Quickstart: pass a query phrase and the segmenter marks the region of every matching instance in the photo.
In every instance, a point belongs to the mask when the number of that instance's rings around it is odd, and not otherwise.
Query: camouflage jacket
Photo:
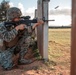
[[[15,28],[9,31],[7,29],[4,25],[4,22],[0,23],[0,51],[7,49],[6,48],[7,43],[4,42],[8,42],[13,43],[14,40],[17,40],[14,42],[17,42],[18,38],[19,35],[17,34],[19,34],[17,30]],[[24,33],[27,34],[27,31]],[[29,32],[31,31],[29,30],[28,28]],[[29,34],[28,33],[28,35],[29,35]],[[10,45],[10,44],[9,43],[9,45]]]
[[[11,31],[7,31],[6,27],[4,26],[4,22],[3,22],[1,23],[0,24],[0,50],[5,49],[4,46],[4,41],[9,42],[15,38],[17,36],[18,32],[16,29],[12,29]]]

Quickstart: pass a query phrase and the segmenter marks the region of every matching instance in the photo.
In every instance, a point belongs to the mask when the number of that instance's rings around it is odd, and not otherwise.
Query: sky
[[[66,25],[70,25],[71,23],[71,0],[50,0],[49,5],[49,15],[48,13],[49,19],[54,19],[55,21],[51,22],[53,21],[49,22],[50,27],[51,26],[54,25],[59,26]],[[5,0],[10,2],[10,6],[12,7],[16,7],[20,8],[24,16],[25,15],[30,15],[32,19],[34,16],[34,12],[37,7],[37,1],[39,0]],[[0,0],[1,3],[3,1],[1,0]]]
[[[55,21],[51,22],[49,22],[49,25],[54,26],[54,25],[57,26],[64,26],[68,25],[66,26],[71,25],[71,0],[51,0],[49,4],[49,19],[55,19]]]

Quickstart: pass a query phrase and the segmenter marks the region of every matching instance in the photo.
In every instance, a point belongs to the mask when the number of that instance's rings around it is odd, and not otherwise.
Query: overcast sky
[[[55,19],[55,21],[54,22],[50,22],[50,25],[67,25],[71,23],[71,0],[50,0],[49,5],[49,19]],[[34,15],[34,11],[37,7],[37,0],[7,0],[5,1],[9,1],[12,8],[13,7],[19,7],[23,13],[23,15],[30,15],[33,19]],[[1,3],[3,1],[1,0],[0,0]],[[60,22],[61,22],[61,23],[60,24]]]

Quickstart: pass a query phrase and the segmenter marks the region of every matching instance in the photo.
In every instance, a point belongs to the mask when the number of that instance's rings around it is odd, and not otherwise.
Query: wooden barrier
[[[72,24],[71,37],[71,75],[76,75],[76,0],[72,0]]]

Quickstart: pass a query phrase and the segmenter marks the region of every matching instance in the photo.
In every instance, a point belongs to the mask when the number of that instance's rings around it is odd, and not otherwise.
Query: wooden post
[[[37,18],[38,17],[37,10],[36,8],[35,10],[35,18]],[[37,41],[37,28],[35,28],[35,34],[36,36],[35,37]]]
[[[37,10],[36,8],[35,10],[35,18],[37,18],[38,17]]]
[[[71,75],[76,75],[76,0],[72,0],[72,27],[71,34],[72,32],[71,37]]]
[[[46,59],[47,61],[48,57],[48,22],[45,22],[44,25],[42,25],[38,26],[37,31],[38,45],[39,50],[41,55],[43,58],[44,59]],[[45,17],[46,20],[48,20],[48,1],[50,0],[38,0],[38,10],[37,8],[38,12],[37,10],[38,16],[39,20],[40,19],[44,17]]]

